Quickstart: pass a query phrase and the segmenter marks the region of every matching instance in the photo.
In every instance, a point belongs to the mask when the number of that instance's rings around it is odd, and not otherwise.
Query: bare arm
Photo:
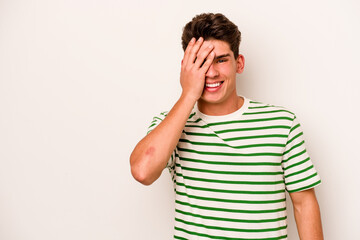
[[[214,47],[209,47],[199,52],[199,50],[203,42],[201,37],[196,43],[194,38],[190,43],[185,51],[182,63],[180,80],[183,91],[181,96],[163,121],[137,144],[130,157],[131,172],[134,178],[145,185],[149,185],[159,178],[170,156],[177,144],[187,120],[196,102],[201,97],[205,82],[205,75],[213,60],[215,54],[211,53]],[[205,63],[201,65],[206,60]]]
[[[289,193],[293,204],[295,218],[297,225],[298,232],[301,240],[323,240],[322,224],[321,223],[320,209],[317,201],[314,188],[299,192]]]

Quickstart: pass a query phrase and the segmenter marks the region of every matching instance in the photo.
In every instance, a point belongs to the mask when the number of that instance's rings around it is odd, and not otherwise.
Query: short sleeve
[[[149,127],[148,128],[147,134],[148,134],[158,126],[162,121],[167,116],[168,112],[161,112],[160,114],[154,117]],[[169,159],[165,168],[168,168],[171,173],[174,169],[175,167],[175,156],[176,150],[175,148],[171,155]]]
[[[282,162],[282,167],[284,171],[284,175],[285,183],[286,188],[289,193],[296,192],[312,188],[320,184],[321,180],[308,154],[306,149],[305,144],[303,133],[299,122],[295,116],[293,121],[288,137],[286,145],[284,150]]]

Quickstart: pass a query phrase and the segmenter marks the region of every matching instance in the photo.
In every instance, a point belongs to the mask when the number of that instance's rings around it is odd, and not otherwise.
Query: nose
[[[209,71],[207,71],[205,76],[209,78],[214,78],[218,76],[219,74],[214,65],[215,64],[211,64],[208,70]]]

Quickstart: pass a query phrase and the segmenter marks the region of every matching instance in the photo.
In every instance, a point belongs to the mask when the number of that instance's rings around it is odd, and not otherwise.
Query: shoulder
[[[264,116],[265,115],[275,117],[286,117],[292,120],[294,120],[296,117],[295,113],[291,111],[287,108],[283,106],[267,103],[266,103],[259,101],[249,100],[248,108],[245,114],[248,115],[260,115]]]
[[[161,112],[153,117],[153,121],[161,121],[168,115],[169,111],[164,111],[162,112]],[[189,120],[190,122],[195,120],[199,118],[200,117],[196,116],[196,112],[195,109],[193,109],[188,118],[188,122]]]
[[[160,122],[162,122],[167,115],[168,113],[168,111],[164,111],[154,116],[148,128],[147,134],[148,134],[160,124]]]
[[[153,121],[151,122],[156,122],[160,121],[160,122],[168,115],[168,111],[164,111],[162,112],[161,112],[155,115],[153,115]]]

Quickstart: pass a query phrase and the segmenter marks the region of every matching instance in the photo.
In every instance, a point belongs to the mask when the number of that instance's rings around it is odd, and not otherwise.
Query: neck
[[[234,112],[241,108],[244,103],[244,98],[240,97],[235,93],[236,94],[231,97],[229,97],[226,101],[218,103],[210,103],[206,102],[201,99],[198,100],[198,107],[199,111],[207,115],[213,116],[217,116],[226,115]]]

